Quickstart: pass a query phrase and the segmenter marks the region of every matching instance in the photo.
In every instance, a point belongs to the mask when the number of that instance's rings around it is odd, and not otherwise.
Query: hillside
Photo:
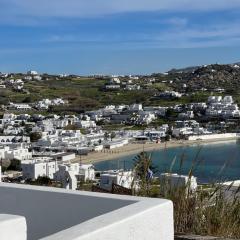
[[[120,81],[120,88],[115,90],[106,91],[105,87],[111,80],[111,76],[94,76],[90,77],[74,76],[73,75],[61,77],[53,75],[41,74],[41,80],[35,80],[34,78],[26,80],[29,76],[26,74],[16,74],[0,75],[1,82],[2,86],[6,85],[6,88],[0,88],[0,103],[5,105],[11,102],[22,103],[32,103],[47,98],[63,98],[69,102],[69,106],[55,107],[50,111],[63,112],[81,112],[87,110],[96,109],[109,104],[123,104],[142,103],[145,105],[159,105],[166,106],[176,104],[182,104],[197,101],[205,101],[209,95],[230,94],[240,103],[240,64],[236,64],[222,65],[215,64],[204,66],[170,70],[169,72],[164,74],[160,73],[144,76],[137,76],[135,79],[128,76],[123,76],[119,77]],[[166,90],[172,90],[183,93],[183,97],[179,99],[158,99],[153,97]],[[21,90],[17,89],[8,82],[22,79],[24,86]],[[135,86],[139,86],[139,89],[131,90],[126,90],[125,84],[129,84],[126,82],[131,82],[130,85]]]
[[[218,88],[222,88],[229,92],[234,92],[238,90],[238,86],[240,82],[240,65],[235,64],[229,65],[221,65],[215,64],[213,65],[209,65],[190,69],[193,71],[180,70],[182,71],[173,71],[175,72],[170,71],[168,76],[173,82],[174,87],[179,90],[182,88],[182,84],[186,84],[190,92],[191,91],[200,90],[204,88],[208,90],[214,90]]]

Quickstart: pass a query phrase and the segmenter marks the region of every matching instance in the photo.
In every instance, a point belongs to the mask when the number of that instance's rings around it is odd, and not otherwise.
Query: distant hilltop
[[[199,66],[201,65],[196,66],[192,66],[183,68],[179,68],[179,69],[174,68],[168,71],[167,73],[186,73],[193,72],[198,69],[203,67],[207,68],[213,66],[228,66],[238,68],[240,67],[240,62],[236,62],[238,63],[228,64],[217,64],[219,63],[214,64]]]
[[[239,88],[240,78],[240,63],[235,63],[233,64],[215,64],[200,66],[191,67],[180,69],[174,69],[167,72],[168,79],[171,79],[173,85],[177,90],[181,90],[184,83],[189,89],[194,90],[201,90],[203,91],[207,89],[220,89],[224,90],[225,89],[229,91],[234,91]]]

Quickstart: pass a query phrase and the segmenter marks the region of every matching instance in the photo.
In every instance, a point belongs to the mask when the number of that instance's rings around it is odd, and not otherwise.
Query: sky
[[[147,74],[166,71],[174,68],[215,63],[231,63],[240,61],[240,0],[97,0],[0,0],[0,72],[25,72],[31,69],[39,72],[75,74],[87,75],[92,74]]]

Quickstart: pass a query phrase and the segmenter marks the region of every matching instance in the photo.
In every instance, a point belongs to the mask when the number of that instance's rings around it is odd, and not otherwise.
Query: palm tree
[[[145,196],[149,196],[149,186],[150,186],[153,175],[156,171],[156,167],[154,167],[152,163],[151,154],[149,154],[143,151],[133,159],[134,163],[134,175],[139,181],[140,179],[140,190],[141,194]],[[134,181],[136,180],[135,178]]]

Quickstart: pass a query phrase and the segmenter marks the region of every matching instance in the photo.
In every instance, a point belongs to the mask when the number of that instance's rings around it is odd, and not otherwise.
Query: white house
[[[161,93],[160,93],[159,97],[162,98],[168,98],[166,99],[173,98],[181,98],[182,96],[182,94],[178,92],[174,91],[165,91]]]
[[[149,124],[156,119],[156,115],[152,112],[148,112],[142,111],[144,112],[139,112],[139,115],[137,121],[136,119],[136,124],[147,124],[147,125]]]
[[[186,187],[186,191],[195,192],[197,188],[197,178],[193,176],[190,177],[186,175],[179,175],[175,173],[162,173],[160,176],[160,186],[161,188],[165,186],[167,185],[165,184],[170,184],[168,185],[174,189],[175,188],[177,188]]]
[[[96,125],[95,121],[88,120],[90,121],[86,120],[81,120],[77,122],[76,121],[76,125],[81,128],[96,128]]]
[[[131,189],[131,188],[133,185],[134,178],[133,173],[132,171],[125,171],[120,170],[116,171],[109,171],[103,174],[101,174],[100,179],[100,187],[102,188],[110,191],[112,189],[112,185],[113,183],[121,186],[127,188]]]
[[[37,75],[38,75],[38,72],[33,70],[30,70],[26,73],[29,75],[34,75],[32,76]]]
[[[131,91],[136,90],[140,90],[141,89],[140,85],[135,84],[129,85],[130,84],[126,85],[125,89]]]
[[[108,90],[115,90],[120,89],[120,85],[116,84],[111,84],[113,85],[107,85],[104,87]]]
[[[59,153],[55,153],[49,156],[52,157],[56,160],[62,162],[68,162],[75,159],[76,157],[75,153],[65,152],[61,152]]]
[[[121,82],[119,78],[117,77],[112,77],[112,79],[108,82],[111,84],[120,84]]]
[[[8,107],[9,109],[20,110],[25,111],[30,110],[32,109],[30,105],[29,104],[21,103],[10,103]]]
[[[152,140],[158,140],[162,138],[166,137],[166,131],[150,131],[145,135],[147,136]]]
[[[36,159],[29,160],[25,160],[21,162],[21,166],[24,180],[25,179],[29,179],[34,180],[38,178],[38,177],[42,177],[45,176],[51,178],[49,179],[53,179],[54,178],[54,174],[58,169],[57,162],[52,160],[48,158],[34,158]]]
[[[59,165],[59,169],[58,170],[54,175],[54,179],[57,181],[61,182],[63,188],[67,189],[76,190],[77,188],[77,178],[75,172],[72,168],[70,168],[66,165]]]
[[[240,190],[239,192],[240,186],[240,180],[234,180],[236,181],[231,181],[225,182],[221,184],[219,184],[220,189],[220,193],[223,194],[223,197],[228,200],[230,200],[230,201],[235,199],[236,198],[240,199]]]
[[[5,145],[15,144],[18,143],[30,143],[30,137],[24,136],[20,136],[9,135],[5,136],[0,136],[0,144]]]
[[[133,111],[138,111],[143,110],[143,108],[142,104],[134,104],[130,105],[130,110]]]
[[[217,103],[222,101],[222,96],[209,96],[208,99],[208,103]]]
[[[225,96],[223,99],[223,103],[228,104],[233,104],[234,101],[233,100],[232,96]]]
[[[186,136],[191,135],[193,134],[193,130],[192,127],[184,127],[180,128],[174,128],[172,131],[172,135],[175,137]]]
[[[225,118],[236,117],[240,117],[240,113],[238,105],[234,103],[232,96],[226,96],[223,98],[220,96],[210,96],[208,99],[208,107],[205,112],[206,116],[215,117],[221,117]]]
[[[123,147],[123,146],[128,144],[128,139],[120,139],[118,140],[114,140],[109,142],[105,144],[104,145],[105,148],[109,149],[113,149],[121,147]]]
[[[33,78],[34,80],[41,81],[42,79],[43,78],[39,75],[34,75]]]
[[[24,130],[24,127],[18,127],[8,126],[4,128],[3,133],[5,135],[18,135],[23,134]]]
[[[2,159],[11,160],[15,159],[18,160],[27,160],[32,158],[32,154],[33,153],[29,152],[28,148],[26,148],[21,145],[19,146],[11,146],[13,147],[5,146],[0,149],[0,154]]]
[[[32,76],[25,76],[24,79],[26,81],[31,81],[32,80]]]
[[[82,180],[83,178],[84,182],[89,181],[87,180],[91,181],[95,179],[95,173],[94,166],[91,164],[83,164],[79,166],[79,174]]]
[[[70,163],[68,164],[63,164],[59,165],[59,169],[54,175],[54,179],[61,182],[62,181],[64,181],[65,177],[67,172],[70,172],[72,177],[74,175],[76,179],[76,180],[85,182],[89,180],[90,181],[94,180],[95,178],[95,172],[94,168],[92,164],[82,164],[82,165],[78,163]]]
[[[179,113],[178,118],[181,119],[193,119],[194,118],[194,114],[193,111],[189,111],[185,112]]]

